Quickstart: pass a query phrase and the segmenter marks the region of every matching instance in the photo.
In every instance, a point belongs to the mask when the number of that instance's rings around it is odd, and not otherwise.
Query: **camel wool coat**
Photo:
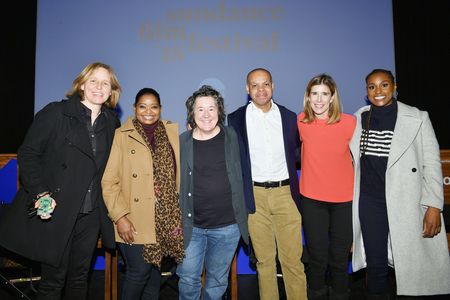
[[[396,274],[397,294],[402,295],[423,295],[450,294],[450,262],[444,222],[441,214],[442,225],[440,234],[432,238],[422,238],[424,215],[428,206],[443,209],[443,186],[439,147],[427,112],[421,111],[414,107],[398,102],[397,118],[386,170],[386,201],[390,235],[390,240],[388,252]],[[350,146],[354,161],[355,176],[353,210],[354,246],[352,263],[354,272],[366,267],[366,260],[359,218],[360,159],[361,113],[369,110],[369,106],[365,106],[356,112],[357,124]]]
[[[136,130],[132,122],[132,116],[121,127],[116,130],[110,155],[102,180],[103,195],[109,216],[114,223],[125,215],[133,224],[137,232],[135,236],[135,244],[150,244],[156,242],[155,223],[155,202],[156,198],[154,190],[153,173],[153,162],[150,150],[142,137]],[[179,192],[180,173],[179,170],[179,145],[178,124],[168,121],[162,120],[170,143],[174,152],[176,167],[176,179],[177,191]],[[119,236],[115,225],[115,238],[117,242],[125,243]]]

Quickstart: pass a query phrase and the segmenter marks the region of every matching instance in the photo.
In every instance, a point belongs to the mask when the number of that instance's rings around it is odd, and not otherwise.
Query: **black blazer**
[[[18,152],[18,159],[20,179],[20,187],[12,204],[1,213],[0,220],[0,245],[7,249],[30,259],[56,266],[60,264],[61,258],[92,178],[98,172],[99,183],[103,174],[109,152],[104,163],[97,167],[92,151],[86,126],[80,116],[78,104],[80,100],[78,96],[74,96],[69,99],[51,103],[38,112]],[[57,205],[51,219],[44,221],[36,216],[29,218],[27,214],[27,206],[36,195],[45,191],[51,191]],[[107,214],[107,210],[102,198],[99,204],[101,236],[103,244],[109,248],[115,248],[114,232],[113,225]],[[120,123],[114,111],[106,108],[106,127],[107,149],[111,148],[114,132]]]
[[[297,123],[297,117],[295,113],[278,104],[277,105],[280,111],[282,122],[283,133],[285,153],[290,182],[290,188],[292,197],[299,210],[300,206],[299,181],[298,182],[297,163],[299,160],[300,144]],[[249,150],[246,122],[246,111],[248,104],[239,108],[235,111],[229,114],[227,118],[228,124],[234,128],[237,133],[239,141],[241,161],[244,183],[244,189],[246,202],[249,213],[255,213],[255,204],[253,190],[253,184],[251,170],[251,164]]]

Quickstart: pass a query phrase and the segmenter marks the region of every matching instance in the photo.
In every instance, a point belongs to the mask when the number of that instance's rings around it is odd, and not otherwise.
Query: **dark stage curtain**
[[[450,81],[449,77],[450,57],[450,19],[448,15],[450,11],[450,1],[402,0],[393,0],[394,29],[395,43],[395,57],[397,86],[399,93],[399,100],[429,112],[441,149],[450,149]],[[376,42],[376,36],[373,41]]]

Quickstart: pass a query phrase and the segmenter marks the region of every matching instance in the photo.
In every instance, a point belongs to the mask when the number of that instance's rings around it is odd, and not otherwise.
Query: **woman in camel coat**
[[[179,148],[178,125],[174,123],[160,119],[161,107],[159,95],[153,88],[143,88],[137,93],[134,108],[135,116],[129,118],[123,126],[116,130],[111,152],[102,182],[103,195],[110,217],[115,224],[115,236],[126,264],[126,273],[121,299],[158,299],[160,280],[160,273],[159,269],[162,259],[166,256],[172,256],[178,263],[182,260],[184,253],[181,229],[181,214],[179,206]]]

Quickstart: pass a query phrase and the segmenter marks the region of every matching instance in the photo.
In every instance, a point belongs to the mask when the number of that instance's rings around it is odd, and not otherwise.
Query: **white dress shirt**
[[[289,175],[286,161],[282,128],[281,114],[277,105],[271,99],[271,107],[268,112],[264,112],[260,109],[251,101],[246,110],[246,122],[250,156],[251,162],[252,179],[257,182],[274,181],[280,181],[289,178]]]

